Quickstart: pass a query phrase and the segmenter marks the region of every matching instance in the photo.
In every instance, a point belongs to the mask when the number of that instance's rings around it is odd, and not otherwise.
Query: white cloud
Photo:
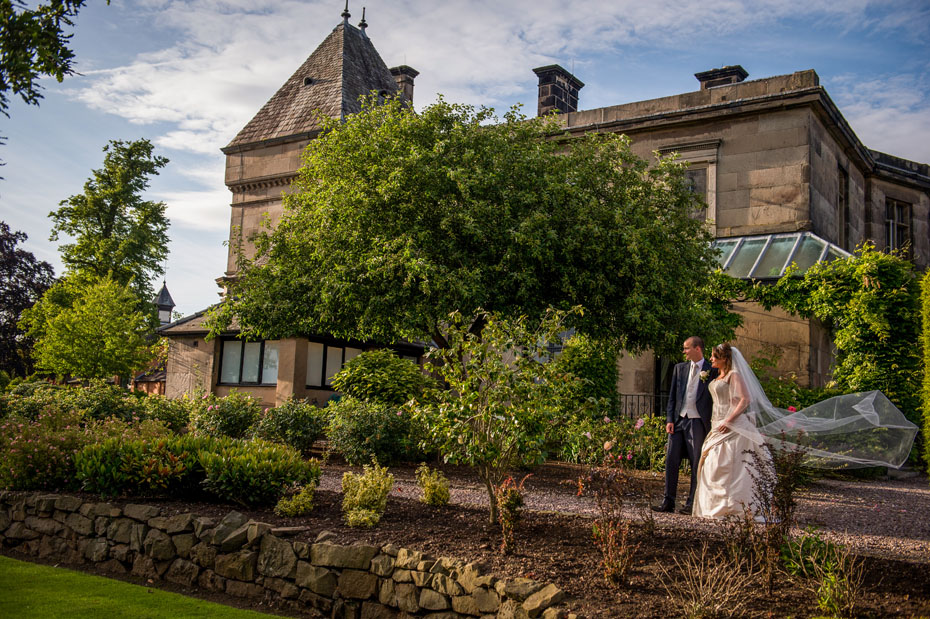
[[[858,82],[856,76],[844,75],[832,81],[836,86],[835,90],[831,87],[831,93],[836,99],[844,115],[862,142],[869,148],[924,163],[930,162],[930,101],[925,97],[930,88],[927,75],[899,74]]]
[[[421,71],[416,94],[417,105],[433,101],[440,91],[452,100],[500,106],[532,91],[535,81],[530,68],[614,50],[627,45],[680,48],[695,37],[709,38],[788,18],[823,20],[851,27],[865,21],[876,3],[865,0],[810,0],[802,4],[792,0],[708,0],[699,4],[686,0],[625,1],[597,3],[581,0],[449,1],[403,0],[368,4],[369,34],[389,66],[406,63]],[[141,124],[164,123],[174,126],[156,141],[165,147],[209,154],[227,143],[340,19],[334,3],[260,0],[141,0],[136,10],[154,27],[176,34],[174,42],[160,50],[139,55],[129,64],[87,73],[75,97],[93,107]],[[896,21],[886,14],[882,20],[871,18],[877,28],[912,28],[915,20]],[[351,6],[353,25],[360,19],[359,7]]]

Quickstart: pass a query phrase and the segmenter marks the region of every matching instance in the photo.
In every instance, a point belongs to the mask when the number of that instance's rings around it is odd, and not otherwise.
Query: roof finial
[[[351,16],[348,9],[348,0],[346,0],[345,7],[345,8],[341,15],[344,19],[344,23],[348,25],[348,21]]]
[[[364,33],[365,35],[365,29],[366,29],[368,25],[365,19],[365,17],[366,7],[363,7],[363,13],[361,21],[360,21],[358,26],[361,30],[363,35]]]

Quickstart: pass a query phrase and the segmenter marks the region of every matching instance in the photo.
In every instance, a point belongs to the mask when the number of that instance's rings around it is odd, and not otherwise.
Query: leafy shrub
[[[295,449],[254,439],[250,441],[237,441],[212,452],[200,450],[199,460],[205,471],[204,487],[222,499],[248,506],[275,504],[291,485],[298,484],[305,485],[318,483],[321,472],[318,461],[304,459]]]
[[[495,489],[495,498],[498,509],[498,518],[502,533],[502,544],[500,549],[502,554],[508,554],[514,549],[515,541],[515,529],[521,517],[521,510],[524,504],[523,491],[524,482],[530,475],[526,475],[518,485],[510,475]]]
[[[781,559],[787,573],[796,577],[803,577],[813,571],[815,562],[825,566],[835,555],[834,544],[823,539],[817,531],[816,527],[807,527],[800,537],[786,540],[781,549]]]
[[[74,473],[74,454],[81,449],[89,439],[89,435],[81,429],[82,413],[75,411],[54,411],[39,413],[35,421],[15,416],[8,417],[0,426],[0,487],[18,490],[43,489],[73,489],[76,484]]]
[[[373,527],[379,522],[386,508],[388,495],[393,486],[394,479],[393,475],[388,473],[388,469],[374,462],[370,465],[364,465],[362,475],[357,475],[350,472],[343,473],[342,488],[344,494],[342,506],[345,521],[347,525],[355,527]]]
[[[580,379],[571,387],[566,404],[566,412],[570,414],[590,400],[604,400],[605,409],[611,411],[616,410],[618,403],[617,380],[618,382],[617,352],[606,345],[581,334],[575,334],[566,341],[561,352],[554,360],[556,368],[561,372],[568,373]]]
[[[168,436],[155,439],[140,439],[128,440],[112,437],[86,446],[75,457],[76,476],[84,490],[106,496],[132,495],[139,496],[187,495],[204,481],[205,475],[199,459],[200,450],[220,448],[225,440],[199,437],[177,436]]]
[[[134,417],[141,417],[141,408],[138,397],[129,392],[114,385],[107,384],[104,380],[93,380],[83,387],[74,387],[58,390],[54,392],[59,398],[62,406],[82,411],[87,419],[103,419],[111,417],[116,417],[127,421]]]
[[[179,432],[186,429],[190,421],[191,412],[194,406],[192,400],[187,396],[180,398],[172,399],[159,395],[147,395],[139,399],[138,406],[140,410],[144,412],[145,417],[161,421],[174,431]]]
[[[34,421],[41,413],[54,413],[63,411],[68,409],[58,394],[61,389],[57,386],[42,382],[37,383],[25,383],[19,386],[25,389],[14,389],[13,393],[2,397],[3,416],[17,417],[23,419]]]
[[[414,459],[420,455],[418,448],[420,432],[419,423],[404,409],[365,401],[352,397],[344,397],[338,401],[330,403],[327,409],[329,420],[327,435],[331,448],[338,452],[351,464],[359,465],[375,459],[387,464],[404,459]]]
[[[417,482],[423,492],[422,501],[427,504],[435,506],[445,505],[449,503],[450,497],[449,482],[442,472],[437,469],[432,470],[423,462],[416,470],[416,474]]]
[[[400,405],[434,387],[434,381],[425,375],[417,364],[400,357],[390,349],[377,349],[363,352],[347,363],[333,378],[333,387],[344,395],[372,403],[388,405]]]
[[[814,594],[820,610],[827,613],[832,617],[856,617],[855,606],[861,594],[864,573],[862,564],[843,546],[825,541],[813,528],[808,528],[800,538],[788,542],[783,546],[782,555],[787,571],[798,579],[805,588]]]
[[[194,401],[194,407],[190,416],[190,429],[194,433],[218,437],[242,438],[246,436],[258,418],[262,410],[259,402],[246,393],[234,391],[221,399],[211,395]]]
[[[255,436],[269,441],[286,444],[304,453],[308,453],[315,441],[323,435],[327,420],[327,413],[322,409],[304,400],[299,400],[292,397],[277,407],[265,409],[259,418],[254,431]]]
[[[11,384],[10,394],[13,395],[24,397],[32,396],[35,392],[45,390],[57,390],[61,387],[43,380],[36,380],[30,381],[27,379],[26,381],[20,382],[14,386]]]
[[[559,459],[568,462],[593,465],[601,462],[607,452],[625,460],[627,468],[656,471],[664,470],[665,452],[667,441],[664,418],[654,417],[640,418],[635,421],[624,418],[613,420],[608,417],[593,419],[585,417],[574,417],[560,426],[558,453]]]
[[[313,502],[315,490],[315,486],[311,485],[307,485],[300,489],[300,491],[290,497],[286,496],[280,499],[274,509],[274,513],[280,516],[289,517],[296,517],[305,515],[311,512],[314,506]]]

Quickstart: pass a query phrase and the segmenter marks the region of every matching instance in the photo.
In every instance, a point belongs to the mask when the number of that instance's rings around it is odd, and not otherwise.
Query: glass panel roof
[[[759,279],[772,278],[777,278],[781,276],[785,265],[798,239],[795,235],[786,237],[775,237],[768,246],[751,275],[755,278]]]
[[[767,238],[755,238],[751,239],[745,239],[733,256],[729,266],[726,271],[730,276],[738,278],[747,278],[767,241]]]
[[[714,241],[713,246],[721,251],[717,260],[728,275],[743,279],[776,279],[782,276],[785,270],[793,261],[797,266],[799,275],[821,260],[831,260],[848,257],[849,253],[809,232],[722,238]]]

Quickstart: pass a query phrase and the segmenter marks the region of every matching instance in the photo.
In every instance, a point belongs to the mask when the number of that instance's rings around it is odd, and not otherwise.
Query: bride
[[[709,387],[713,403],[710,433],[705,440],[699,462],[697,485],[693,514],[707,518],[723,518],[730,515],[742,516],[745,506],[758,515],[753,482],[754,467],[773,466],[769,448],[802,448],[805,452],[807,465],[819,468],[843,468],[869,466],[900,468],[907,459],[918,429],[879,391],[842,395],[820,402],[800,411],[780,410],[771,404],[739,350],[724,342],[713,349],[710,362],[719,374]]]

